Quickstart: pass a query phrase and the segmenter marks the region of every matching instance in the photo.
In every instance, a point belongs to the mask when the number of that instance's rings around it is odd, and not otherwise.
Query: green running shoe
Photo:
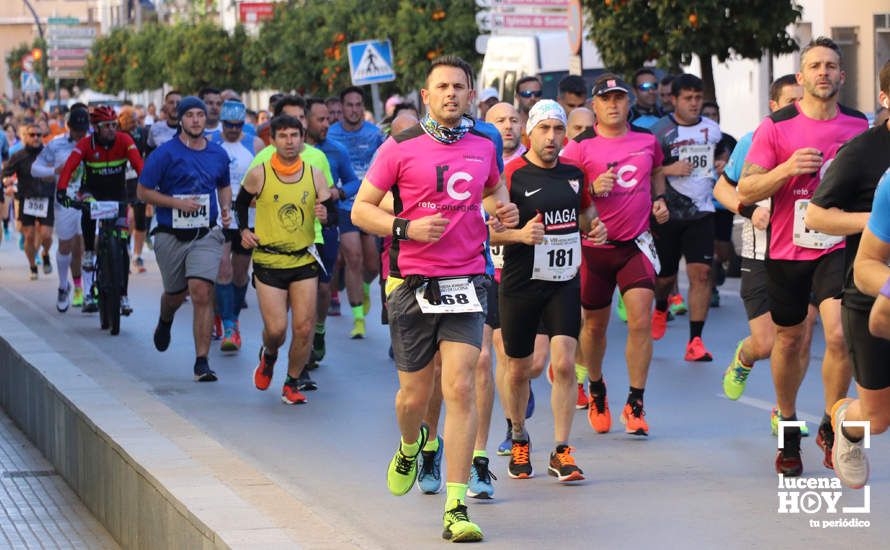
[[[442,537],[453,542],[477,542],[483,540],[483,534],[479,526],[469,520],[467,512],[467,507],[460,500],[452,500],[446,507],[443,520],[444,529]]]
[[[744,341],[740,341],[737,346],[731,363],[725,372],[723,379],[723,387],[726,397],[732,400],[736,400],[740,398],[745,389],[747,379],[751,371],[751,367],[744,366],[740,360],[740,352]]]
[[[424,423],[420,430],[420,436],[418,440],[419,449],[416,455],[407,456],[402,453],[401,443],[390,463],[387,474],[387,486],[391,493],[396,496],[401,496],[409,492],[415,482],[417,475],[417,459],[427,440],[429,429]]]
[[[616,308],[616,312],[619,318],[623,322],[627,323],[627,314],[624,302],[623,301],[623,297],[619,294]]]
[[[771,433],[773,436],[777,436],[778,426],[778,422],[781,418],[781,414],[778,407],[774,407],[771,412]],[[809,431],[808,427],[805,423],[801,430],[801,436],[805,437],[809,436]]]

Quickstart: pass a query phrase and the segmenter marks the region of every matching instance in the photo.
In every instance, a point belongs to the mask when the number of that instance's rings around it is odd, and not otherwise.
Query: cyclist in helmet
[[[88,199],[124,202],[128,200],[126,181],[127,161],[140,175],[143,167],[143,160],[131,136],[125,132],[118,131],[118,118],[116,113],[111,107],[102,105],[95,108],[90,115],[90,120],[94,130],[93,134],[85,137],[79,141],[66,162],[59,177],[57,188],[61,201],[72,175],[80,164],[84,164],[84,175],[80,190],[81,198]],[[95,247],[96,222],[88,216],[83,216],[84,258],[85,265],[92,265]],[[127,295],[129,256],[124,259],[123,286],[121,292],[121,313],[128,316],[132,311]],[[127,207],[122,205],[119,212],[118,227],[127,228]],[[84,311],[88,311],[85,298]],[[97,311],[94,304],[92,311]]]

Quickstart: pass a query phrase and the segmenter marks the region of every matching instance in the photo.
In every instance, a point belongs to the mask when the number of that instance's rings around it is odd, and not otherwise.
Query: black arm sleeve
[[[327,212],[327,221],[323,225],[326,227],[336,227],[338,224],[338,210],[336,206],[332,197],[330,197],[321,203],[326,208]]]
[[[238,228],[239,231],[249,228],[248,222],[249,218],[249,212],[250,204],[253,200],[255,196],[241,187],[235,202],[235,210]]]

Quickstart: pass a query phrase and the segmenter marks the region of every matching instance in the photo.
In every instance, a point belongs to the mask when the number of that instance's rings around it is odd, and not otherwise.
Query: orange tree
[[[801,7],[791,0],[582,0],[587,22],[588,37],[596,44],[606,66],[615,71],[628,76],[647,62],[654,61],[659,67],[670,68],[691,62],[693,55],[699,56],[706,98],[715,99],[712,56],[722,63],[734,57],[758,59],[767,51],[773,54],[791,53],[797,49],[797,45],[787,31],[787,27],[800,19]]]

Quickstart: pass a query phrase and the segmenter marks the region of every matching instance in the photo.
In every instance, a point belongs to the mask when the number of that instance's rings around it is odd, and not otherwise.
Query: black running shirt
[[[504,248],[504,267],[501,274],[501,285],[505,292],[514,293],[533,289],[539,285],[572,280],[577,274],[581,262],[578,216],[582,208],[590,205],[581,205],[587,194],[579,192],[586,186],[584,172],[575,165],[559,161],[554,168],[547,169],[531,164],[524,155],[510,162],[505,168],[505,178],[511,201],[517,205],[520,218],[517,229],[521,229],[529,221],[540,213],[545,227],[545,243],[541,245],[511,244]]]

